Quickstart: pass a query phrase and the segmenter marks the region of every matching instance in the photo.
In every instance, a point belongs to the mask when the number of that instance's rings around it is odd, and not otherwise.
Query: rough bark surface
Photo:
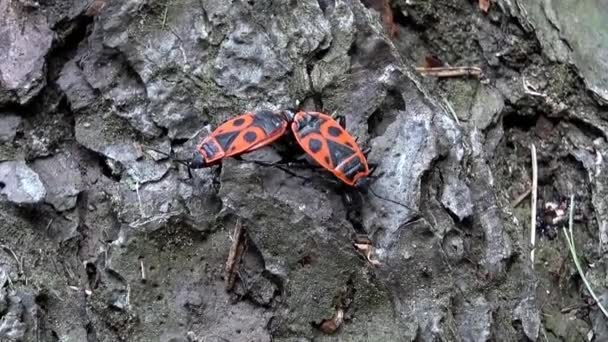
[[[587,277],[607,306],[608,196],[607,163],[608,103],[606,7],[598,0],[573,8],[569,1],[492,1],[486,14],[476,1],[336,0],[169,0],[83,0],[61,1],[0,0],[0,341],[20,341],[538,341],[608,341],[608,322],[589,296],[571,260],[561,229],[563,223],[548,224],[547,203],[562,205],[571,194],[576,198],[575,242]],[[173,159],[189,158],[196,143],[221,121],[244,111],[298,107],[341,114],[362,146],[371,148],[370,161],[379,164],[373,192],[419,210],[423,217],[415,220],[415,212],[368,194],[350,194],[361,207],[354,215],[343,199],[343,190],[327,173],[303,168],[292,169],[300,177],[252,162],[295,158],[293,149],[283,143],[191,174]],[[538,148],[539,220],[535,263],[530,262],[530,199],[513,202],[531,188],[531,144]],[[429,62],[481,68],[482,77],[425,78],[414,69]],[[353,248],[353,235],[364,231],[371,237],[380,266],[373,266]],[[244,231],[233,236],[237,221]],[[224,273],[230,252],[229,268],[237,274]]]

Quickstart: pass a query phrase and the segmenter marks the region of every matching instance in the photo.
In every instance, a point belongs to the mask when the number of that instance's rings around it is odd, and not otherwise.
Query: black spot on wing
[[[329,151],[330,156],[332,160],[332,164],[335,166],[339,165],[343,161],[354,154],[354,150],[353,150],[346,146],[330,140],[327,140]]]
[[[238,131],[234,131],[236,132],[230,132],[222,134],[219,134],[215,137],[218,142],[220,146],[224,151],[228,151],[230,147],[240,132]]]
[[[328,134],[333,137],[338,137],[342,134],[342,130],[339,128],[334,126],[330,126],[328,129]]]
[[[233,120],[233,125],[234,127],[238,127],[244,124],[245,120],[246,119],[240,118]]]
[[[247,131],[249,132],[246,132],[243,138],[248,143],[252,143],[257,139],[257,135],[256,133],[252,131]]]
[[[316,154],[317,153],[321,150],[322,146],[322,142],[320,140],[313,138],[311,139],[310,139],[308,143],[308,147],[310,150],[312,152]]]

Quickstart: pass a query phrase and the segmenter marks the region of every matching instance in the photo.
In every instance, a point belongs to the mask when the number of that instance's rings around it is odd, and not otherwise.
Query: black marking
[[[353,144],[352,144],[349,142],[345,142],[345,145],[349,146],[350,148],[354,148]]]
[[[358,157],[355,157],[350,160],[344,165],[342,166],[341,170],[347,179],[351,180],[351,182],[354,178],[357,173],[361,172],[365,172],[365,168],[361,161]]]
[[[333,165],[337,166],[343,161],[352,156],[355,152],[351,149],[343,145],[333,141],[327,140],[329,150]]]
[[[227,151],[234,141],[239,134],[240,132],[238,131],[234,131],[236,132],[230,132],[222,134],[220,134],[215,137],[221,147],[224,151]]]
[[[206,142],[200,147],[205,151],[205,155],[210,159],[213,159],[217,152],[218,153],[219,152],[216,147],[216,145],[211,142]]]
[[[283,125],[284,121],[283,117],[277,113],[267,110],[263,110],[256,113],[253,120],[252,126],[258,127],[264,131],[267,136],[271,136],[275,134]]]
[[[245,119],[241,118],[239,118],[233,121],[233,126],[237,127],[243,125],[245,121]]]
[[[244,136],[244,140],[248,143],[252,143],[257,139],[257,135],[256,133],[252,131],[247,131]]]
[[[331,165],[331,161],[329,157],[330,156],[325,156],[324,159],[325,163],[329,165]]]
[[[321,150],[322,146],[322,142],[320,140],[312,138],[312,139],[309,140],[308,146],[311,151],[316,154],[317,153]]]
[[[333,137],[339,137],[342,133],[343,132],[342,129],[339,128],[334,126],[330,126],[328,129],[328,134]]]
[[[303,116],[301,120],[298,123],[297,132],[301,138],[303,138],[312,133],[316,133],[320,134],[320,127],[324,120],[321,120],[318,116],[308,115]]]

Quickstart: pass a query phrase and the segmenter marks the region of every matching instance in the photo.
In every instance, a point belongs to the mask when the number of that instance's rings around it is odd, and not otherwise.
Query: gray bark
[[[566,206],[570,195],[576,196],[575,241],[586,275],[601,299],[607,299],[608,201],[607,163],[608,41],[607,8],[599,2],[497,0],[485,14],[474,1],[455,0],[426,2],[369,0],[233,1],[201,0],[93,0],[51,1],[0,0],[0,341],[490,341],[539,340],[557,341],[608,340],[607,321],[582,285],[560,230],[566,221],[553,221],[555,214],[546,205]],[[355,216],[343,200],[343,190],[328,172],[297,167],[288,172],[254,163],[292,158],[297,153],[282,142],[211,168],[189,171],[174,160],[190,157],[197,143],[222,121],[249,110],[297,108],[345,115],[348,131],[370,150],[369,161],[378,164],[378,178],[371,186],[375,194],[404,204],[407,208],[368,194],[351,193],[360,207]],[[538,149],[539,172],[536,262],[530,262],[530,198],[516,205],[513,201],[532,187],[530,145]],[[245,247],[232,290],[225,290],[224,269],[236,221],[245,227]],[[448,66],[480,67],[483,75],[448,78],[425,77],[416,71],[432,55]],[[364,230],[372,240],[379,266],[373,266],[353,246],[353,235]],[[340,312],[344,316],[334,331],[327,331],[328,322]]]

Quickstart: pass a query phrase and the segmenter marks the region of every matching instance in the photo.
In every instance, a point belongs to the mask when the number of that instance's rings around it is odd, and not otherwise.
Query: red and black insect
[[[291,128],[296,140],[303,150],[319,165],[332,173],[344,184],[360,188],[365,186],[369,177],[373,174],[376,166],[368,164],[366,155],[367,151],[362,151],[355,139],[346,131],[344,118],[340,117],[337,121],[327,114],[316,112],[301,112],[296,113],[291,124]]]
[[[373,172],[375,167],[370,168],[365,154],[360,148],[353,137],[346,131],[343,116],[337,122],[331,116],[317,112],[307,112],[301,111],[295,114],[289,111],[276,111],[262,110],[255,113],[248,112],[228,120],[223,123],[199,143],[190,164],[190,168],[202,168],[217,164],[227,157],[235,157],[273,143],[285,134],[290,123],[292,132],[298,144],[317,164],[333,173],[340,181],[350,186],[360,187]]]
[[[250,152],[272,143],[283,136],[287,130],[289,115],[282,111],[261,110],[255,113],[248,112],[228,120],[223,123],[218,127],[208,136],[201,141],[197,147],[189,166],[191,168],[203,168],[218,164],[224,159],[230,157],[235,157],[245,153]]]
[[[345,130],[345,117],[339,117],[337,121],[327,114],[316,112],[308,112],[300,111],[294,115],[291,124],[291,129],[297,142],[306,153],[319,165],[330,172],[344,184],[357,189],[364,193],[371,192],[375,197],[401,206],[412,211],[416,211],[397,201],[376,194],[370,186],[370,181],[377,177],[373,175],[378,165],[367,161],[368,150],[362,150],[357,143],[355,138]],[[346,200],[352,203],[352,198]]]

